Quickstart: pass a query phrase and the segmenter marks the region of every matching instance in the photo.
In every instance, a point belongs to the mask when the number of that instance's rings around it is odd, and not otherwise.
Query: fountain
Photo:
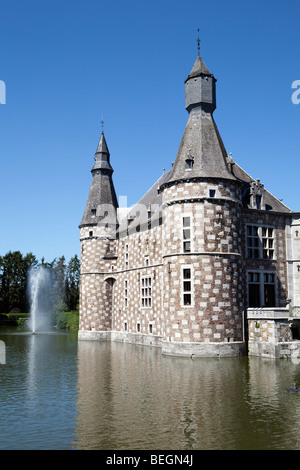
[[[49,328],[49,316],[47,315],[49,308],[49,293],[51,285],[51,278],[49,270],[43,266],[31,268],[29,272],[28,283],[30,303],[30,329],[32,334],[36,334]]]

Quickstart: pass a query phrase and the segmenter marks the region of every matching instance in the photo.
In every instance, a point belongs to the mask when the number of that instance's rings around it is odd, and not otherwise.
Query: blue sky
[[[17,250],[34,253],[39,260],[43,255],[48,262],[63,255],[68,258],[80,253],[79,228],[91,182],[93,159],[101,132],[100,120],[104,119],[104,130],[114,170],[114,182],[118,196],[127,196],[129,206],[137,201],[175,159],[187,119],[184,103],[184,80],[190,72],[197,55],[197,28],[200,29],[201,55],[207,66],[217,79],[217,108],[214,115],[226,148],[238,164],[252,176],[260,179],[266,188],[294,211],[300,211],[300,182],[299,139],[300,106],[292,103],[292,81],[300,80],[299,33],[300,6],[298,0],[241,2],[233,0],[208,2],[200,0],[171,1],[167,0],[136,1],[68,0],[11,0],[1,3],[1,26],[0,33],[1,55],[0,79],[6,83],[6,104],[0,105],[0,134],[1,206],[0,255]]]

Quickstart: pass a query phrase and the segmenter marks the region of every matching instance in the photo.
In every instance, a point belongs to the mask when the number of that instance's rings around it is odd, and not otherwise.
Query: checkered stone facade
[[[96,153],[91,187],[80,228],[81,253],[80,308],[79,339],[124,341],[160,347],[165,355],[204,356],[233,356],[246,354],[247,338],[250,345],[250,353],[261,355],[263,350],[270,354],[275,339],[285,343],[300,335],[300,320],[291,320],[287,314],[286,303],[288,296],[295,315],[300,305],[300,218],[266,190],[260,180],[254,180],[227,154],[213,118],[213,113],[216,106],[215,80],[199,55],[185,83],[186,108],[189,115],[175,161],[170,170],[164,173],[133,208],[119,208],[112,180],[113,171],[106,141],[102,132]],[[266,317],[258,329],[256,316],[262,315],[262,309]],[[276,308],[281,309],[279,321]],[[267,313],[271,305],[273,314]]]

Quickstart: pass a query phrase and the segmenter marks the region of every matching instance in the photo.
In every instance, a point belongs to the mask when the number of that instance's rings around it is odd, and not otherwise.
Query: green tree
[[[66,308],[66,269],[65,258],[66,257],[62,256],[56,260],[55,258],[51,264],[52,278],[52,283],[53,287],[52,292],[52,296],[54,309],[63,310]]]
[[[69,261],[66,272],[66,300],[67,306],[69,310],[78,310],[79,298],[79,291],[80,269],[80,261],[77,255],[74,255]]]
[[[13,308],[18,308],[25,312],[28,308],[27,291],[28,271],[31,266],[35,266],[37,263],[36,257],[31,253],[26,254],[24,257],[20,251],[10,252],[0,257],[0,312],[8,312]]]

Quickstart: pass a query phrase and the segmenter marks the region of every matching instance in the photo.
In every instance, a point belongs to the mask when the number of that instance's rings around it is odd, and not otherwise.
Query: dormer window
[[[191,149],[189,149],[188,156],[185,161],[186,163],[186,170],[191,170],[193,166],[194,162],[194,158],[191,153]]]
[[[91,216],[94,217],[96,216],[96,209],[91,209]]]
[[[192,169],[194,161],[192,160],[194,159],[186,159],[186,169],[188,170]]]

